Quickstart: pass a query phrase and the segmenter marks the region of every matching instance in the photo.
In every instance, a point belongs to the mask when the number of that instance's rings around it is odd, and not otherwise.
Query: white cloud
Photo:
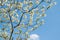
[[[39,40],[39,35],[35,34],[33,34],[29,36],[31,37],[27,40]]]

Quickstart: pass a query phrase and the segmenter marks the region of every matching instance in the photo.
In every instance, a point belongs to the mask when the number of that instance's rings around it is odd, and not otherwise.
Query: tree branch
[[[22,16],[23,18],[24,12],[21,16],[19,23],[15,26],[13,27],[15,28],[20,25],[20,24],[22,20]]]
[[[9,16],[11,24],[12,27],[10,36],[9,40],[11,40],[12,35],[14,30],[12,20],[9,12]]]
[[[20,24],[22,20],[23,15],[28,12],[25,12],[27,11],[23,12],[23,13],[18,24],[15,26],[13,27],[15,28],[20,25]],[[37,5],[37,6],[28,11],[29,12],[38,7],[43,1],[43,0]]]

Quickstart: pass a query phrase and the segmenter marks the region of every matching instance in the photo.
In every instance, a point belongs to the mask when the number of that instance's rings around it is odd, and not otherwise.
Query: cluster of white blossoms
[[[13,39],[12,34],[14,35],[14,34],[17,34],[19,36],[16,38],[16,40],[21,40],[23,39],[26,38],[25,40],[27,40],[28,37],[29,37],[29,33],[33,31],[42,25],[42,24],[44,24],[45,21],[44,20],[43,18],[46,17],[46,13],[45,12],[50,8],[53,6],[56,5],[56,2],[52,0],[0,0],[0,25],[2,26],[0,28],[6,31],[6,32],[0,32],[0,34],[2,34],[3,36],[1,37],[6,38],[9,37],[10,38]],[[9,31],[11,34],[10,35],[7,35]],[[6,28],[7,30],[5,30]],[[22,38],[22,36],[24,37]],[[45,3],[45,4],[44,4]],[[4,28],[4,29],[3,28]],[[9,30],[10,29],[10,30]],[[24,36],[23,35],[24,35]]]
[[[8,38],[8,34],[5,30],[4,33],[1,29],[0,31],[0,37],[2,38],[3,36],[4,39]]]

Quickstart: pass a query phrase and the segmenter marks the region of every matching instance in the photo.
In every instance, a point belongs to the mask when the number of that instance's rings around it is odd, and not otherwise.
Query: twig
[[[20,24],[22,20],[23,15],[28,12],[23,12],[23,13],[18,24],[15,26],[13,27],[15,28],[20,25]],[[38,7],[43,1],[43,0],[37,5],[37,6],[28,11],[29,12]]]

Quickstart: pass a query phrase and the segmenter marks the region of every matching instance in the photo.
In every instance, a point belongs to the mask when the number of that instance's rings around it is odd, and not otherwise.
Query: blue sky
[[[46,16],[45,21],[46,23],[33,32],[32,34],[38,34],[40,36],[40,40],[60,40],[60,0],[55,0],[57,3],[58,4],[48,10],[47,12],[46,10],[47,18]]]

